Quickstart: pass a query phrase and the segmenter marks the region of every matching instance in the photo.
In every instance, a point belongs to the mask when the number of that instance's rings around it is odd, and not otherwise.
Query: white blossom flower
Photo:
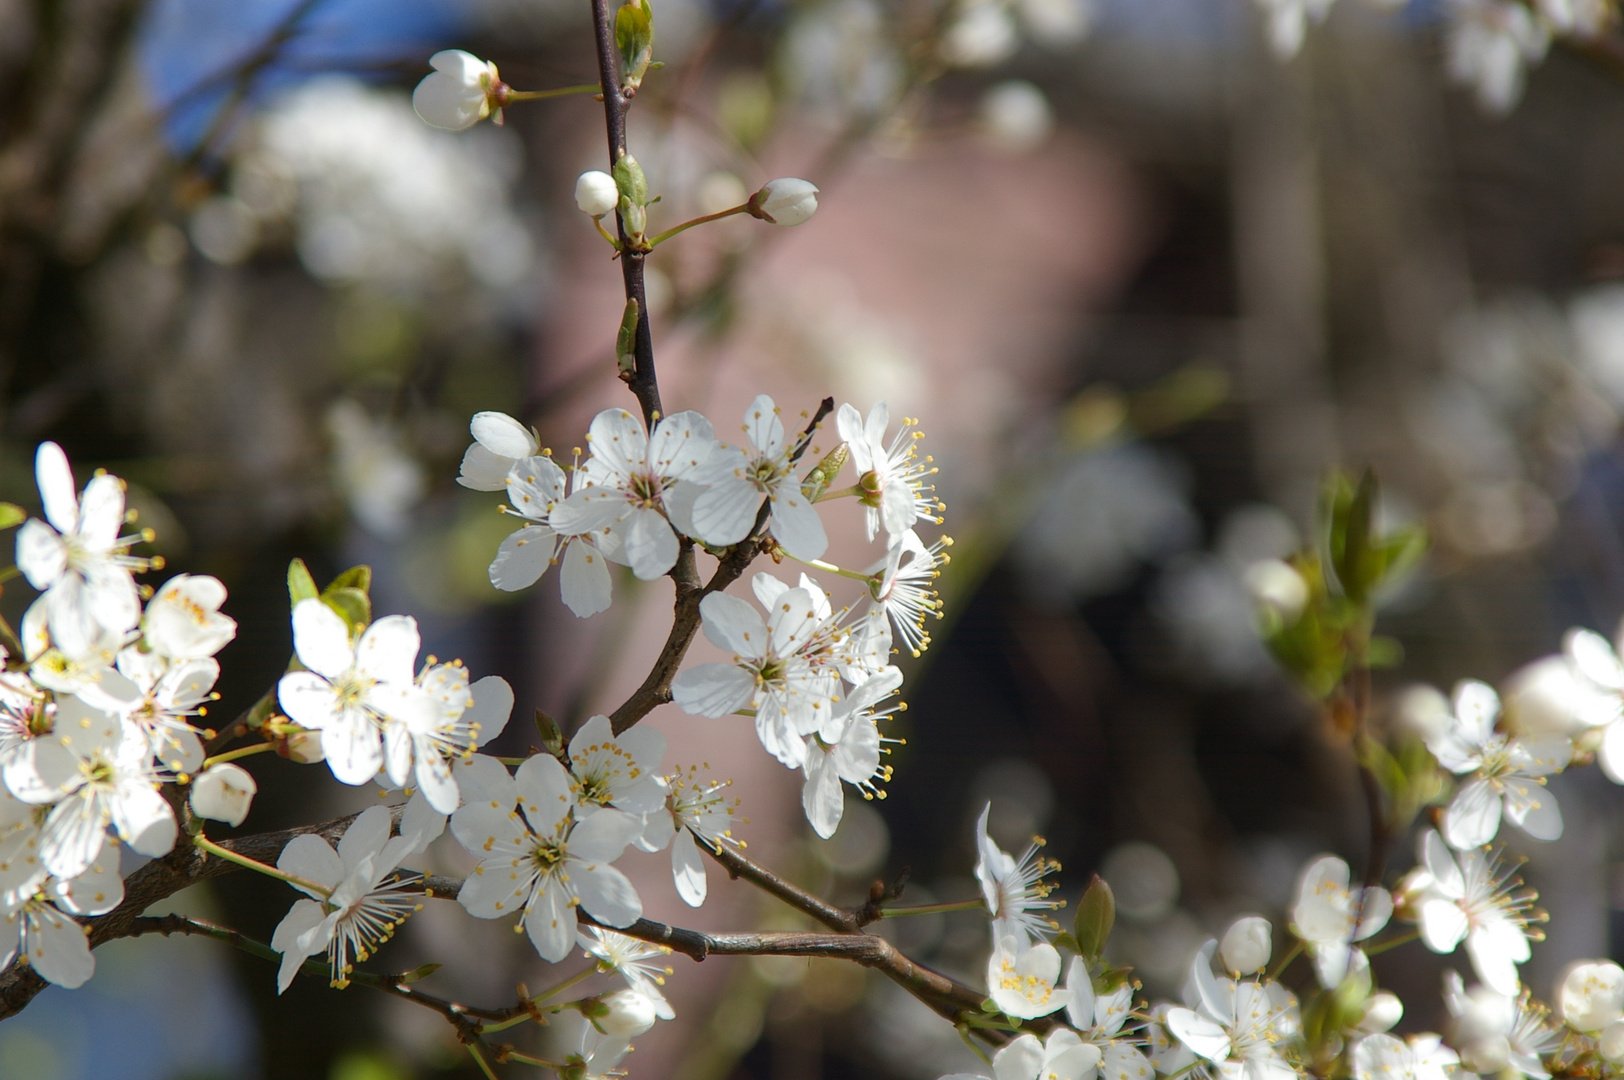
[[[929,456],[918,458],[916,444],[924,433],[912,430],[917,421],[906,419],[888,447],[883,440],[890,416],[885,402],[880,402],[871,409],[866,422],[853,406],[843,403],[837,415],[838,432],[848,445],[858,479],[859,499],[866,508],[867,536],[872,541],[882,525],[891,536],[903,532],[921,518],[940,523],[941,504],[934,498],[934,486],[924,482],[936,471]]]
[[[285,713],[303,728],[322,732],[325,758],[337,780],[354,786],[370,781],[384,768],[383,729],[427,705],[416,692],[413,670],[420,642],[415,620],[408,616],[390,616],[374,621],[352,645],[349,624],[321,599],[300,600],[292,612],[295,652],[306,670],[283,675],[278,687],[279,700]]]
[[[1050,1080],[1051,1072],[1055,1080],[1060,1080],[1060,1069],[1067,1069],[1064,1080],[1081,1080],[1068,1069],[1075,1061],[1086,1060],[1086,1052],[1078,1053],[1069,1039],[1058,1042],[1050,1049],[1034,1035],[1023,1033],[999,1049],[992,1059],[992,1076],[960,1073],[944,1076],[939,1080],[1041,1080]],[[1070,1061],[1065,1056],[1067,1051],[1072,1051]],[[1058,1034],[1059,1029],[1050,1036]]]
[[[641,725],[615,736],[608,716],[592,716],[576,733],[568,746],[569,767],[578,818],[584,818],[603,808],[612,807],[633,819],[641,826],[643,815],[662,809],[666,794],[659,772],[666,748],[666,736],[652,728]]]
[[[1434,952],[1450,953],[1464,940],[1476,974],[1494,991],[1506,996],[1515,996],[1519,984],[1516,965],[1527,961],[1530,956],[1528,922],[1532,896],[1515,891],[1518,884],[1490,853],[1480,850],[1452,852],[1437,831],[1428,829],[1420,839],[1420,866],[1407,877],[1405,890],[1418,919],[1423,942]]]
[[[1563,823],[1556,800],[1546,788],[1542,778],[1565,768],[1572,757],[1572,743],[1562,735],[1512,737],[1494,731],[1500,708],[1499,698],[1490,686],[1470,679],[1456,686],[1451,725],[1426,740],[1429,748],[1444,768],[1470,779],[1459,789],[1443,817],[1442,830],[1445,839],[1457,849],[1476,848],[1493,840],[1503,815],[1537,840],[1556,840],[1562,835]]]
[[[1522,95],[1526,68],[1544,58],[1551,38],[1547,26],[1527,6],[1514,0],[1450,0],[1447,6],[1448,24],[1445,37],[1447,65],[1451,78],[1474,89],[1481,109],[1501,115],[1510,111]]]
[[[984,68],[994,66],[1012,56],[1020,43],[1014,18],[1004,5],[990,0],[968,0],[943,31],[940,47],[942,58],[952,65],[968,68]]]
[[[1512,734],[1523,737],[1563,736],[1576,737],[1598,723],[1605,723],[1617,697],[1606,693],[1577,671],[1572,660],[1567,655],[1555,654],[1529,663],[1511,674],[1502,684],[1501,693],[1504,725]],[[1611,648],[1602,642],[1603,649],[1609,653]]]
[[[222,762],[209,767],[193,781],[189,798],[193,813],[199,817],[226,822],[234,827],[240,826],[250,810],[253,796],[257,793],[257,785],[250,774],[240,767],[230,762]]]
[[[1444,1003],[1453,1019],[1450,1029],[1452,1043],[1460,1052],[1463,1066],[1473,1071],[1493,1074],[1510,1066],[1532,1080],[1549,1080],[1550,1074],[1544,1067],[1543,1058],[1555,1049],[1561,1040],[1560,1032],[1549,1022],[1547,1008],[1532,1001],[1526,990],[1514,995],[1505,995],[1485,986],[1475,986],[1468,991],[1458,973],[1452,970],[1444,974]]]
[[[150,650],[172,661],[200,660],[212,657],[236,636],[237,622],[219,611],[226,598],[226,589],[218,579],[205,575],[180,574],[166,581],[147,604],[142,624],[143,641]]]
[[[705,864],[700,845],[718,852],[724,844],[740,847],[744,844],[733,836],[734,814],[739,804],[738,798],[729,799],[723,794],[732,781],[698,780],[697,769],[690,767],[685,775],[681,770],[664,778],[665,801],[664,808],[647,815],[643,832],[635,843],[644,851],[659,851],[670,845],[673,876],[679,896],[691,907],[702,907],[708,892]]]
[[[476,918],[494,919],[520,911],[520,923],[542,958],[554,963],[566,957],[577,937],[577,903],[602,924],[624,927],[641,917],[642,903],[625,875],[610,865],[635,837],[639,826],[625,815],[599,812],[576,821],[572,779],[557,759],[541,753],[528,759],[502,791],[482,791],[480,801],[470,800],[451,817],[451,830],[463,847],[483,859],[463,885],[458,901]]]
[[[844,799],[842,780],[857,787],[866,800],[877,796],[874,781],[889,782],[891,769],[880,764],[884,740],[878,732],[876,719],[895,710],[876,715],[874,708],[902,685],[902,671],[890,666],[855,687],[836,705],[818,733],[807,737],[803,767],[806,777],[802,793],[802,806],[816,833],[826,840],[834,834],[843,815]]]
[[[168,854],[176,841],[177,829],[171,807],[158,791],[160,779],[152,764],[151,748],[139,731],[116,718],[70,697],[57,700],[52,739],[34,739],[4,766],[4,784],[21,800],[38,805],[54,803],[40,836],[40,859],[55,877],[69,879],[84,873],[102,851],[108,824],[114,825],[120,838],[138,853],[154,857]]]
[[[1618,1021],[1604,1029],[1597,1040],[1598,1050],[1603,1059],[1614,1065],[1624,1062],[1624,1021]]]
[[[98,474],[78,496],[71,469],[63,450],[53,442],[41,443],[36,454],[36,477],[48,523],[30,518],[17,532],[16,564],[31,586],[42,592],[51,639],[69,655],[83,655],[105,634],[120,635],[136,626],[142,612],[132,571],[147,569],[147,561],[126,554],[138,536],[118,536],[125,519],[124,482],[109,474]]]
[[[1132,1010],[1133,985],[1125,983],[1108,993],[1096,995],[1087,964],[1081,957],[1073,956],[1067,966],[1066,989],[1073,997],[1066,1007],[1068,1018],[1083,1040],[1099,1048],[1098,1072],[1107,1080],[1149,1080],[1153,1067],[1135,1043],[1130,1031],[1124,1030]],[[1093,1070],[1082,1075],[1078,1080],[1093,1080]]]
[[[594,418],[588,437],[593,455],[582,467],[585,486],[579,486],[550,513],[550,526],[562,536],[608,532],[618,542],[608,554],[627,565],[643,580],[652,580],[666,573],[675,563],[679,548],[674,526],[692,525],[683,518],[684,509],[691,511],[691,504],[673,500],[680,485],[698,475],[715,447],[711,423],[692,410],[662,418],[655,424],[652,436],[646,434],[641,421],[624,409],[606,409]]]
[[[505,591],[516,591],[534,584],[551,564],[557,563],[560,546],[564,551],[560,582],[562,599],[577,617],[586,618],[610,607],[612,583],[599,540],[612,541],[613,536],[593,535],[560,536],[551,523],[552,513],[566,497],[565,473],[545,452],[519,460],[510,468],[506,481],[511,506],[503,509],[531,523],[516,530],[503,541],[488,571],[493,585]],[[583,472],[575,472],[577,486],[582,484]]]
[[[1012,1018],[1029,1019],[1048,1015],[1065,1007],[1073,1000],[1072,992],[1058,987],[1061,969],[1060,957],[1054,947],[1046,943],[1024,946],[1016,937],[1006,936],[997,943],[988,962],[989,996],[1001,1011]]]
[[[1562,1020],[1577,1031],[1593,1034],[1624,1018],[1624,969],[1610,960],[1578,961],[1570,965],[1558,987],[1556,1009]]]
[[[159,763],[174,774],[191,773],[201,767],[205,756],[204,746],[190,718],[204,715],[219,675],[219,663],[212,658],[171,662],[156,652],[143,653],[134,645],[119,652],[117,671],[101,678],[94,693],[81,690],[81,696],[117,715],[143,733]]]
[[[657,1005],[652,999],[636,988],[624,988],[601,996],[598,1001],[607,1011],[601,1015],[595,1015],[591,1018],[594,1025],[608,1037],[630,1039],[645,1033],[653,1027],[658,1018]]]
[[[28,897],[40,892],[50,875],[39,858],[39,839],[47,809],[18,800],[5,786],[0,785],[0,908],[18,906]],[[116,847],[104,847],[104,852],[116,852]]]
[[[429,60],[435,70],[420,81],[413,93],[413,106],[418,115],[431,126],[452,131],[464,130],[494,114],[497,124],[502,120],[502,84],[495,64],[478,58],[465,51],[453,49],[437,52]]]
[[[1172,1035],[1166,1023],[1168,1013],[1177,1006],[1165,1002],[1152,1005],[1150,1012],[1150,1019],[1144,1030],[1147,1054],[1157,1074],[1164,1076],[1180,1076],[1197,1064],[1199,1058],[1181,1041]]]
[[[509,474],[518,461],[538,455],[542,449],[539,437],[534,431],[507,414],[491,411],[474,414],[470,424],[470,432],[475,440],[464,454],[457,483],[474,490],[485,491],[501,491],[507,486]]]
[[[803,495],[792,457],[797,441],[788,437],[771,396],[759,395],[745,411],[743,430],[748,440],[748,450],[721,444],[712,454],[697,481],[706,488],[693,502],[692,521],[698,536],[711,546],[724,547],[743,541],[753,526],[763,497],[770,502],[772,535],[791,557],[805,562],[822,557],[828,542],[824,527],[811,502]]]
[[[1414,1034],[1404,1041],[1389,1035],[1377,1033],[1368,1035],[1354,1044],[1352,1058],[1352,1074],[1355,1080],[1444,1080],[1453,1074],[1459,1062],[1458,1054],[1443,1045],[1440,1037],[1430,1033]]]
[[[1296,998],[1278,982],[1234,981],[1213,977],[1210,964],[1218,943],[1209,940],[1192,963],[1191,980],[1196,994],[1196,1008],[1170,1008],[1164,1020],[1169,1031],[1198,1056],[1214,1064],[1225,1077],[1237,1072],[1250,1080],[1292,1080],[1299,1074],[1294,1062],[1302,1026]]]
[[[1317,22],[1324,20],[1333,0],[1257,0],[1267,23],[1267,35],[1271,49],[1280,60],[1292,59],[1300,50],[1305,36],[1307,24],[1310,20]]]
[[[1047,899],[1057,886],[1043,879],[1060,869],[1059,863],[1038,854],[1044,842],[1036,837],[1018,861],[998,847],[989,837],[987,829],[991,806],[989,801],[978,818],[976,837],[978,856],[974,874],[981,884],[985,901],[993,921],[992,928],[995,942],[1009,936],[1024,944],[1054,932],[1056,925],[1045,913],[1062,907],[1063,901]]]
[[[1370,996],[1366,1001],[1362,1015],[1357,1025],[1359,1030],[1368,1034],[1376,1034],[1388,1031],[1402,1019],[1404,1012],[1402,1001],[1393,993],[1386,991],[1378,991]]]
[[[612,176],[601,171],[592,170],[581,173],[577,180],[574,192],[576,202],[581,211],[595,218],[601,217],[613,212],[617,206],[620,198],[618,187]]]
[[[807,221],[816,213],[818,188],[806,180],[795,178],[778,178],[767,183],[750,198],[748,205],[752,215],[768,222],[785,226],[795,226]]]
[[[1245,975],[1257,973],[1266,967],[1272,954],[1272,927],[1268,920],[1257,916],[1245,916],[1234,921],[1222,937],[1219,947],[1219,955],[1226,969],[1234,973]]]
[[[403,711],[401,720],[383,725],[383,743],[386,774],[393,785],[404,788],[415,776],[416,785],[431,807],[442,815],[456,811],[461,798],[452,763],[470,758],[480,744],[496,738],[506,726],[515,700],[510,686],[500,676],[488,676],[468,687],[468,672],[461,664],[442,664],[425,669],[414,685],[413,706]]]
[[[391,811],[379,805],[362,812],[345,830],[336,852],[326,840],[306,833],[288,842],[277,862],[278,869],[330,890],[329,896],[295,884],[312,898],[297,900],[273,933],[271,947],[284,955],[278,976],[278,994],[286,990],[306,959],[324,952],[328,954],[333,987],[347,987],[354,960],[365,961],[412,914],[422,908],[421,893],[405,891],[420,878],[414,872],[391,878],[402,860],[416,851],[419,838],[408,834],[391,837]]]
[[[87,938],[89,929],[71,916],[99,916],[113,910],[124,898],[123,882],[118,873],[118,849],[111,847],[104,849],[81,874],[69,879],[52,878],[41,888],[8,892],[0,901],[0,968],[10,964],[19,954],[43,979],[71,990],[85,984],[94,974],[95,962]]]
[[[837,672],[811,660],[809,654],[822,651],[820,607],[828,604],[818,591],[802,587],[783,590],[772,602],[766,621],[748,602],[724,593],[711,593],[701,601],[702,628],[708,640],[734,656],[732,662],[706,663],[682,671],[672,683],[673,700],[689,714],[720,718],[742,709],[754,710],[757,733],[764,747],[786,766],[799,769],[805,762],[805,737],[820,730],[840,689]]]
[[[578,935],[577,940],[587,956],[596,960],[600,972],[620,974],[630,987],[649,998],[655,1005],[655,1015],[662,1019],[673,1019],[676,1015],[660,990],[672,969],[661,961],[673,951],[669,947],[652,944],[609,929],[593,926]]]
[[[49,626],[49,593],[36,599],[25,612],[19,628],[20,639],[29,667],[28,676],[37,686],[65,695],[85,694],[94,697],[103,681],[112,670],[125,634],[110,632],[96,625],[94,638],[77,651],[70,651],[52,637]]]
[[[1364,955],[1354,944],[1372,936],[1386,925],[1393,911],[1392,896],[1378,885],[1365,889],[1350,887],[1350,871],[1347,863],[1335,856],[1325,855],[1306,866],[1298,883],[1297,898],[1290,914],[1292,930],[1305,944],[1314,962],[1316,975],[1323,987],[1333,989],[1341,984],[1350,973],[1366,967]]]
[[[1564,639],[1564,652],[1583,690],[1575,699],[1581,725],[1603,729],[1596,757],[1605,774],[1615,783],[1624,784],[1624,664],[1614,646],[1592,631],[1574,628]],[[1620,625],[1619,639],[1624,641],[1624,624]]]
[[[918,657],[930,643],[930,634],[924,630],[926,617],[942,618],[941,603],[933,584],[940,572],[938,568],[950,560],[941,550],[953,542],[945,536],[927,547],[912,528],[890,535],[887,555],[866,571],[871,577],[870,596],[876,608],[883,611],[913,656]]]

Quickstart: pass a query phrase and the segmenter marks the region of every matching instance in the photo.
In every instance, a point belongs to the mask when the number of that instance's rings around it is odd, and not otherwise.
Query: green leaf
[[[322,590],[324,595],[336,589],[347,588],[357,589],[364,593],[369,593],[372,576],[371,568],[367,565],[358,565],[347,570],[339,575]]]
[[[371,620],[371,610],[370,599],[366,593],[354,588],[331,588],[321,596],[322,601],[343,618],[351,628],[352,639],[364,630]]]
[[[21,506],[7,502],[0,502],[0,529],[11,528],[20,524],[27,519],[28,514]]]
[[[1078,953],[1091,961],[1099,959],[1114,924],[1115,912],[1114,896],[1109,886],[1099,875],[1095,874],[1077,907],[1074,918],[1074,935],[1078,944]]]
[[[636,363],[636,342],[639,319],[639,304],[635,298],[629,298],[624,309],[622,322],[617,335],[616,352],[619,370],[624,375],[629,375],[634,372]]]
[[[1076,939],[1072,934],[1065,932],[1061,932],[1054,937],[1052,944],[1058,948],[1067,950],[1073,953],[1081,954],[1081,949]]]
[[[654,34],[652,10],[646,0],[636,3],[627,3],[618,10],[615,20],[616,43],[620,54],[622,73],[622,87],[629,94],[633,94],[639,89],[652,61],[652,46]]]
[[[303,600],[319,598],[320,593],[303,559],[294,558],[289,566],[287,578],[291,605],[295,606]]]
[[[1370,668],[1387,669],[1396,668],[1403,662],[1404,650],[1400,641],[1393,637],[1382,635],[1374,635],[1366,646],[1366,663]]]
[[[444,965],[440,963],[426,963],[399,976],[396,982],[407,984],[418,982],[432,974]]]

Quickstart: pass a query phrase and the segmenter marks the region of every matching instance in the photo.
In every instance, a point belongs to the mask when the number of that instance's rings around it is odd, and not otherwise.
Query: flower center
[[[566,852],[562,844],[554,840],[541,840],[536,845],[531,854],[532,861],[539,871],[544,874],[549,872],[560,864],[564,860]]]

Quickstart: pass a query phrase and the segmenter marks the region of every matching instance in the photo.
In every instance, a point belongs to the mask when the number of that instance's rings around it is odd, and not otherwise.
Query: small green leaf
[[[627,3],[616,13],[615,26],[616,42],[620,55],[622,71],[622,87],[629,95],[636,93],[651,65],[654,33],[652,10],[646,0],[637,3]]]
[[[0,529],[11,528],[20,524],[27,519],[28,514],[21,506],[7,502],[0,502]]]
[[[828,488],[838,476],[849,456],[849,446],[843,442],[827,454],[807,475],[802,482],[802,495],[810,501],[816,501]]]
[[[440,963],[427,963],[403,974],[395,981],[400,984],[408,984],[417,982],[431,975],[444,965]]]
[[[1067,950],[1073,953],[1081,954],[1081,949],[1076,939],[1072,934],[1065,932],[1061,932],[1055,936],[1052,942],[1056,947]]]
[[[648,201],[647,179],[641,167],[633,156],[622,153],[612,168],[612,175],[623,198],[639,207],[646,206]]]
[[[288,586],[291,605],[295,606],[303,600],[319,598],[320,593],[303,559],[296,558],[289,564],[288,575]]]
[[[372,577],[372,571],[369,565],[359,565],[346,570],[340,574],[322,590],[323,594],[342,588],[352,588],[369,594]]]
[[[554,757],[563,759],[565,754],[563,735],[557,721],[538,708],[535,712],[535,723],[544,748]]]
[[[639,319],[639,304],[635,298],[629,298],[624,309],[622,322],[617,335],[616,352],[619,371],[624,375],[629,375],[634,372],[636,364],[636,342]]]
[[[1114,923],[1115,913],[1114,896],[1109,886],[1099,875],[1095,874],[1077,907],[1074,918],[1074,935],[1077,942],[1079,954],[1090,960],[1097,960],[1102,953]]]
[[[342,617],[351,628],[352,638],[364,630],[371,620],[371,609],[370,600],[366,593],[354,588],[331,588],[321,596],[322,601]]]

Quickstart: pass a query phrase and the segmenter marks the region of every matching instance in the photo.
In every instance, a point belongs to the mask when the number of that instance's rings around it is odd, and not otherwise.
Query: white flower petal
[[[295,651],[303,667],[329,679],[336,679],[350,669],[354,661],[354,653],[349,640],[349,627],[345,620],[318,598],[306,598],[294,607],[292,615]]]

